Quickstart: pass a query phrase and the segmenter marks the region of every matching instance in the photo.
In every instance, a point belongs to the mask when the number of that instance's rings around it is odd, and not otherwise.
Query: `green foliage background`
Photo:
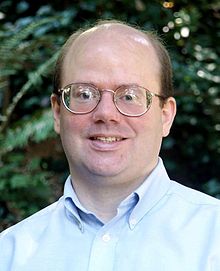
[[[75,30],[98,19],[119,19],[142,27],[149,30],[155,30],[162,36],[171,55],[174,69],[174,81],[178,106],[178,113],[171,134],[164,142],[161,154],[167,167],[170,176],[182,183],[205,192],[216,197],[220,197],[220,60],[220,4],[218,0],[186,1],[188,0],[172,1],[118,0],[114,1],[95,0],[66,1],[37,1],[25,0],[21,1],[3,0],[0,4],[0,156],[0,231],[54,201],[61,195],[63,182],[68,174],[68,167],[58,138],[53,131],[53,123],[50,107],[49,97],[52,90],[52,80],[53,68],[59,49],[69,35]]]

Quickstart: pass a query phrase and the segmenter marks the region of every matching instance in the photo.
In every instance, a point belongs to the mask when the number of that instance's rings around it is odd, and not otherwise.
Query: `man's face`
[[[61,102],[60,107],[55,98],[52,98],[56,132],[60,133],[62,142],[69,164],[72,177],[79,178],[107,177],[120,183],[133,182],[140,180],[147,176],[157,163],[162,137],[168,134],[175,112],[175,102],[171,99],[164,108],[161,108],[159,98],[153,97],[152,105],[147,113],[139,117],[131,117],[125,116],[118,112],[112,100],[112,93],[108,92],[104,92],[100,102],[93,112],[83,115],[76,115],[66,110]],[[64,62],[62,81],[62,87],[74,82],[80,82],[91,83],[102,89],[114,89],[123,84],[137,84],[146,88],[155,93],[160,94],[160,66],[154,50],[148,41],[138,34],[127,29],[122,29],[113,33],[109,30],[99,31],[84,34],[69,50]]]

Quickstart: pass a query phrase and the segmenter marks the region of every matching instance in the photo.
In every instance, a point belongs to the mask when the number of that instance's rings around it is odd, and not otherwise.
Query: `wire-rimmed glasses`
[[[71,112],[75,114],[86,114],[92,112],[96,108],[100,101],[102,96],[103,92],[112,92],[113,101],[117,109],[121,114],[132,117],[137,117],[142,115],[146,113],[149,109],[152,103],[152,98],[155,96],[165,101],[166,97],[153,93],[147,89],[143,87],[134,84],[130,85],[122,85],[118,87],[114,90],[106,89],[98,89],[95,85],[87,83],[72,83],[58,90],[58,92],[62,97],[62,101],[66,109]]]

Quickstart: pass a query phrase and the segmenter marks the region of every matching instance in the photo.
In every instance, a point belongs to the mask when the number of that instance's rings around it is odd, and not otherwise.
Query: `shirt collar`
[[[171,182],[168,176],[162,160],[160,157],[157,165],[151,173],[146,179],[141,186],[140,186],[130,195],[126,199],[122,201],[118,208],[118,212],[124,212],[126,208],[132,210],[130,214],[128,222],[131,230],[133,229],[143,217],[145,215],[161,200],[166,193],[169,188]],[[78,210],[79,209],[86,214],[92,214],[83,207],[78,198],[72,186],[71,180],[71,176],[69,176],[66,181],[64,188],[64,203],[67,210],[67,215],[70,217],[74,217],[81,231],[83,231],[83,224],[80,217]]]
[[[83,224],[82,222],[77,208],[81,208],[84,209],[84,208],[79,201],[77,196],[72,186],[71,180],[71,176],[69,176],[66,181],[64,187],[64,205],[66,208],[66,213],[68,218],[72,220],[78,225],[79,229],[83,232],[84,228],[83,229]]]
[[[95,221],[100,225],[96,225],[96,227],[100,227],[101,223],[103,226],[103,223],[96,218],[95,214],[89,211],[82,205],[77,196],[74,189],[73,189],[71,176],[69,176],[66,181],[64,187],[64,204],[66,208],[68,218],[73,219],[74,219],[80,230],[83,231],[84,229],[84,223],[94,224],[94,228],[95,226]],[[131,193],[128,197],[121,202],[117,209],[117,217],[118,219],[124,215],[125,213],[129,214],[136,204],[139,199],[138,195],[135,193]]]
[[[129,225],[132,230],[144,216],[145,215],[160,201],[167,192],[170,186],[171,182],[169,177],[168,176],[162,160],[160,157],[157,165],[151,173],[145,180],[142,185],[137,188],[134,192],[138,195],[139,199],[131,214],[129,218]]]

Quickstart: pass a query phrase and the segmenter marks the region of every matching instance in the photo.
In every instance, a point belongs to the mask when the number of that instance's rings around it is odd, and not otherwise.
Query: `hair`
[[[64,59],[73,43],[79,38],[81,34],[90,29],[94,27],[99,27],[108,24],[115,24],[124,25],[135,29],[146,36],[151,43],[156,52],[159,62],[161,66],[160,75],[161,95],[166,98],[170,97],[174,95],[172,67],[170,58],[167,49],[166,49],[162,40],[155,32],[151,31],[145,31],[138,27],[129,25],[129,24],[120,21],[114,20],[101,20],[94,25],[85,27],[78,30],[71,35],[61,49],[60,53],[56,62],[54,72],[54,88],[53,92],[58,95],[58,89],[60,89],[62,84],[62,71]]]

